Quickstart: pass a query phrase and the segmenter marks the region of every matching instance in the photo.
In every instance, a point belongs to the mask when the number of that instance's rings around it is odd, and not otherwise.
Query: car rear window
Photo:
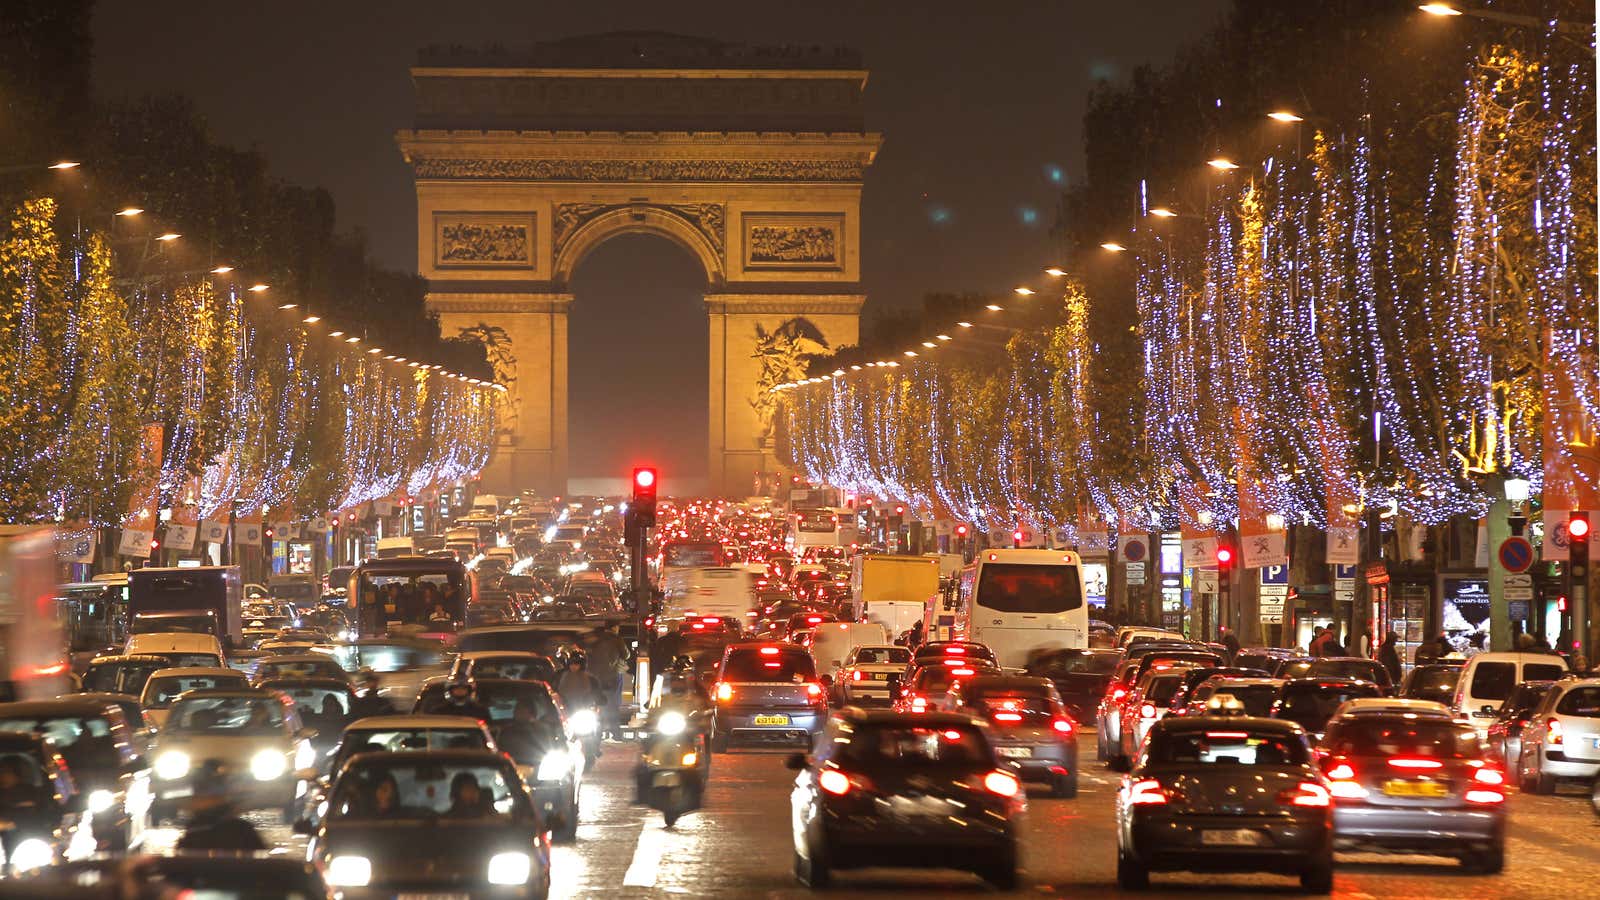
[[[1582,686],[1568,690],[1561,698],[1557,704],[1555,712],[1560,715],[1590,718],[1600,718],[1600,686]]]
[[[1407,698],[1435,699],[1439,696],[1453,691],[1459,678],[1460,669],[1455,667],[1440,667],[1414,670],[1405,695]]]
[[[951,683],[960,679],[999,674],[998,670],[985,666],[929,666],[919,671],[915,680],[914,690],[925,695],[941,693],[948,689]]]
[[[968,701],[971,706],[982,711],[986,716],[1003,724],[1041,724],[1051,721],[1056,713],[1056,708],[1046,688],[1020,687],[970,692]]]
[[[1433,758],[1478,759],[1482,754],[1475,729],[1443,721],[1431,722],[1384,718],[1345,720],[1338,728],[1337,735],[1329,741],[1330,749],[1337,755],[1390,757],[1399,756],[1416,756]]]
[[[1378,688],[1373,685],[1357,685],[1319,684],[1291,685],[1285,687],[1277,717],[1298,723],[1309,731],[1320,732],[1334,712],[1342,703],[1352,699],[1378,696]]]
[[[1244,706],[1246,715],[1265,717],[1270,715],[1271,707],[1277,693],[1277,687],[1270,685],[1241,685],[1237,686],[1215,685],[1210,687],[1207,698],[1225,694],[1233,696]]]
[[[1303,740],[1296,736],[1268,733],[1242,728],[1221,728],[1214,730],[1155,731],[1151,736],[1148,745],[1148,762],[1155,764],[1237,766],[1300,765],[1307,763],[1308,751]]]
[[[1534,681],[1557,680],[1567,675],[1569,670],[1563,664],[1528,664],[1523,666],[1522,681]]]
[[[906,725],[865,725],[852,731],[848,744],[841,744],[838,758],[860,764],[883,765],[898,767],[955,767],[968,768],[992,765],[991,751],[982,735],[974,728],[962,726],[918,727]]]
[[[813,680],[816,676],[813,660],[805,651],[779,648],[761,648],[766,649],[777,649],[776,653],[763,653],[758,650],[742,650],[731,653],[724,662],[721,675],[721,680],[733,682],[797,682]]]
[[[1470,693],[1474,699],[1503,700],[1509,696],[1516,683],[1516,665],[1510,662],[1484,662],[1477,665],[1473,674]]]
[[[1052,614],[1080,608],[1083,604],[1079,573],[1076,566],[1017,563],[986,563],[981,567],[975,603],[983,608],[1005,613]]]
[[[854,663],[862,665],[906,664],[910,662],[910,652],[903,648],[893,647],[891,648],[858,648],[855,654]]]
[[[1146,687],[1144,698],[1147,702],[1162,705],[1169,703],[1180,687],[1184,684],[1183,676],[1163,676],[1152,679]]]
[[[1312,676],[1334,676],[1355,678],[1387,684],[1389,680],[1387,673],[1380,664],[1373,661],[1333,659],[1320,659],[1312,661],[1307,673]]]

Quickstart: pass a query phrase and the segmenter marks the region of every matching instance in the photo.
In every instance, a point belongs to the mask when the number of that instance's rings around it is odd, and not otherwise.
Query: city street
[[[790,774],[782,766],[785,753],[773,751],[734,752],[717,758],[706,809],[683,818],[674,829],[663,829],[659,813],[631,804],[631,747],[613,742],[585,785],[583,820],[576,844],[556,847],[553,856],[553,898],[578,898],[599,896],[800,897],[811,894],[793,879],[788,812]],[[1340,854],[1334,896],[1350,898],[1531,898],[1567,894],[1600,869],[1600,826],[1577,787],[1568,787],[1553,797],[1512,794],[1507,869],[1499,876],[1463,875],[1453,860],[1428,857]],[[1114,885],[1115,836],[1112,811],[1118,776],[1091,761],[1075,800],[1051,799],[1035,792],[1030,799],[1026,844],[1027,883],[1018,896],[1120,897]],[[997,892],[974,877],[953,871],[882,870],[843,872],[828,897],[991,895]],[[1179,873],[1154,876],[1150,896],[1196,897],[1300,894],[1293,879],[1262,875],[1202,875]],[[280,853],[299,855],[305,844],[269,816],[252,816]],[[151,836],[152,849],[165,849],[179,832],[164,828]],[[1092,734],[1085,734],[1084,745],[1092,748]]]

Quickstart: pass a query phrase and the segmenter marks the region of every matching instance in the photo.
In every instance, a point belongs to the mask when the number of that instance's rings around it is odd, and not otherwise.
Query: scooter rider
[[[471,717],[487,724],[490,719],[490,712],[477,699],[474,685],[465,674],[459,674],[449,683],[445,696],[425,710],[425,714],[464,716]]]
[[[646,719],[642,752],[635,770],[636,802],[644,802],[650,779],[650,760],[661,756],[663,751],[673,749],[697,752],[698,758],[692,769],[703,776],[710,762],[705,736],[709,728],[709,712],[712,707],[711,698],[697,677],[692,657],[681,655],[673,659],[668,671],[663,673]],[[696,795],[703,789],[703,777],[696,780]]]
[[[190,816],[188,826],[175,848],[181,851],[263,851],[269,848],[254,827],[239,815],[233,801],[234,787],[227,771],[216,760],[207,760],[199,769],[193,781],[193,795],[189,803]]]

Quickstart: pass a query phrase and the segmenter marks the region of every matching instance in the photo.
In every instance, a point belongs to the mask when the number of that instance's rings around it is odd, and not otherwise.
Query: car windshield
[[[837,739],[840,743],[836,758],[860,765],[915,768],[942,767],[972,768],[991,765],[991,751],[984,737],[974,728],[967,726],[922,727],[892,724],[868,724],[856,728]]]
[[[1078,567],[1071,565],[1050,565],[1019,563],[985,563],[981,567],[975,595],[976,605],[999,612],[1044,614],[1064,612],[1080,608],[1083,603]]]
[[[1165,675],[1150,680],[1145,689],[1143,697],[1145,701],[1159,706],[1168,704],[1183,684],[1185,679],[1181,676]]]
[[[1054,675],[1078,674],[1107,675],[1113,673],[1121,659],[1117,653],[1092,653],[1070,652],[1055,655],[1047,659],[1044,665],[1044,670]]]
[[[268,680],[261,683],[261,687],[279,691],[290,697],[295,704],[297,712],[303,720],[313,721],[330,715],[341,718],[348,714],[351,696],[348,689],[329,685],[308,685],[289,682]]]
[[[495,657],[475,659],[472,663],[471,671],[474,678],[495,678],[540,681],[549,681],[553,678],[554,670],[552,662],[543,658],[511,657],[493,658]]]
[[[76,716],[44,717],[30,716],[0,719],[0,733],[32,733],[48,739],[66,758],[71,769],[85,771],[116,766],[119,761],[110,721],[102,717],[80,717]]]
[[[1541,682],[1527,682],[1517,687],[1509,698],[1503,704],[1500,711],[1501,718],[1513,718],[1527,714],[1537,706],[1554,686],[1552,682],[1545,681]]]
[[[478,702],[488,709],[491,723],[499,723],[511,720],[519,703],[529,704],[534,717],[542,719],[553,719],[558,712],[545,684],[532,681],[501,681],[497,682],[478,682],[476,686],[476,697]]]
[[[242,675],[235,673],[219,674],[180,676],[165,676],[151,679],[147,685],[143,697],[142,705],[147,708],[163,709],[169,707],[183,693],[193,690],[217,688],[241,688],[246,686],[246,681]]]
[[[1559,715],[1587,718],[1600,718],[1600,686],[1579,686],[1568,690],[1557,703],[1555,712]]]
[[[1456,667],[1424,667],[1413,670],[1404,696],[1408,698],[1434,700],[1452,694],[1460,675],[1460,669]]]
[[[284,706],[277,699],[268,697],[190,697],[175,704],[164,728],[163,733],[203,733],[210,734],[227,733],[239,735],[265,735],[281,733],[285,729]]]
[[[861,647],[856,649],[854,656],[853,664],[860,665],[903,665],[910,662],[911,656],[907,649],[899,647]]]
[[[483,762],[460,763],[424,758],[411,763],[400,758],[358,763],[346,769],[335,786],[328,813],[329,821],[386,820],[410,818],[439,818],[510,821],[525,819],[531,815],[529,801],[511,764],[495,765]]]
[[[1306,764],[1309,750],[1301,737],[1239,728],[1219,728],[1215,730],[1158,730],[1152,733],[1147,744],[1147,764],[1241,766],[1291,766]]]
[[[331,770],[337,772],[345,761],[358,753],[417,751],[452,749],[482,749],[488,747],[485,736],[481,728],[397,728],[393,729],[346,730]]]
[[[1327,747],[1335,754],[1343,756],[1414,756],[1450,759],[1476,759],[1482,756],[1476,730],[1471,727],[1461,727],[1447,721],[1425,721],[1383,717],[1342,721]]]
[[[742,650],[731,653],[724,663],[720,678],[725,681],[736,682],[801,682],[816,678],[815,668],[811,656],[803,651],[777,648],[762,648],[776,651],[771,653],[764,653],[757,650]]]
[[[268,658],[260,661],[255,669],[259,679],[276,678],[339,677],[343,677],[344,670],[333,659],[296,660],[272,659]]]

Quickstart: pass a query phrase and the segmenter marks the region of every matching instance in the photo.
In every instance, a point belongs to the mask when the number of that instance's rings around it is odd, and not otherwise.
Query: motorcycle
[[[582,741],[585,756],[584,772],[590,771],[600,755],[601,737],[601,721],[598,708],[591,706],[582,706],[571,710],[567,718],[568,728],[573,735]]]
[[[645,739],[637,776],[639,793],[645,805],[662,812],[665,826],[670,827],[684,814],[701,807],[705,785],[709,775],[710,757],[702,729],[695,726],[699,714],[667,710],[657,716],[652,730]]]

